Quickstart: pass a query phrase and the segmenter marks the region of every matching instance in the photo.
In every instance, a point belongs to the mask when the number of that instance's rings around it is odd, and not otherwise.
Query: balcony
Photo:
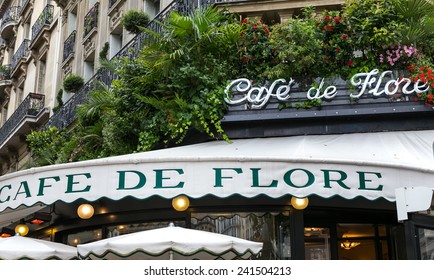
[[[44,38],[43,33],[49,30],[51,24],[53,20],[54,7],[55,6],[47,4],[44,9],[32,27],[32,32],[30,48],[32,49],[38,46],[43,42]]]
[[[67,61],[73,57],[75,53],[75,47],[76,35],[76,31],[74,30],[68,37],[65,41],[64,43],[63,56],[63,62],[64,64],[68,62]]]
[[[73,122],[75,121],[76,117],[76,111],[77,107],[85,102],[89,96],[89,92],[93,90],[95,85],[93,79],[91,79],[76,93],[58,110],[53,114],[45,125],[46,126],[54,126],[61,130],[69,126]]]
[[[17,70],[21,63],[25,62],[27,58],[28,58],[30,53],[29,46],[30,40],[26,39],[25,39],[20,46],[17,51],[12,57],[11,70],[12,77]]]
[[[20,4],[21,8],[19,14],[25,18],[32,12],[33,8],[33,6],[34,0],[33,1],[29,0],[20,0]]]
[[[10,151],[22,145],[24,141],[23,136],[31,132],[31,130],[36,128],[46,121],[49,115],[48,109],[44,107],[45,105],[45,96],[41,94],[30,93],[22,102],[15,111],[0,129],[0,156],[8,157]]]
[[[4,65],[0,66],[0,95],[1,97],[4,87],[9,85],[11,84],[10,69],[10,65]]]
[[[69,0],[54,0],[54,1],[57,5],[58,6],[62,8],[63,9],[67,6],[69,2],[72,2]]]
[[[8,8],[3,15],[0,27],[0,35],[3,39],[7,40],[12,36],[14,32],[13,30],[15,25],[18,23],[19,15],[21,8],[20,6],[14,6],[9,8]]]
[[[58,110],[53,114],[45,125],[48,126],[55,126],[60,130],[69,126],[76,118],[76,110],[78,106],[84,103],[87,99],[91,90],[95,87],[95,82],[100,82],[109,86],[116,77],[114,73],[102,67],[93,77]],[[133,38],[115,57],[115,59],[124,57],[133,58],[137,56],[142,46],[146,39],[146,34],[142,33]],[[181,1],[174,1],[153,19],[160,22],[167,18],[171,11],[176,11],[184,15],[188,10],[186,4]],[[151,22],[148,26],[148,28],[156,32],[161,32],[161,25]],[[65,58],[65,51],[64,53],[64,60]],[[68,42],[69,36],[67,40]]]
[[[96,29],[98,25],[98,17],[99,3],[97,2],[90,10],[86,15],[84,19],[84,29],[83,38],[85,39],[91,35]]]

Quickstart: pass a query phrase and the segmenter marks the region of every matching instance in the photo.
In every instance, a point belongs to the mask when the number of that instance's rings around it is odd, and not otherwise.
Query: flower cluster
[[[352,44],[350,36],[348,35],[350,31],[348,21],[343,15],[336,11],[326,11],[323,12],[321,17],[316,20],[315,24],[318,30],[321,35],[323,59],[326,64],[328,69],[334,69],[338,73],[347,70],[353,66]]]
[[[413,82],[417,82],[419,80],[423,83],[430,87],[429,91],[424,93],[417,94],[417,97],[421,100],[423,100],[426,105],[430,106],[434,104],[434,72],[433,68],[428,65],[422,66],[417,66],[413,64],[407,67],[410,71],[411,75],[411,79]]]
[[[412,45],[409,46],[405,45],[401,46],[400,44],[395,46],[384,46],[383,49],[385,53],[379,55],[379,63],[388,63],[388,65],[398,67],[408,66],[412,61],[417,53],[417,48]]]
[[[251,78],[265,71],[270,66],[276,63],[276,60],[274,54],[274,50],[271,49],[269,37],[270,33],[268,26],[261,20],[255,19],[253,20],[246,18],[241,21],[243,31],[240,35],[240,39],[239,43],[240,49],[240,56],[243,66],[241,72]]]

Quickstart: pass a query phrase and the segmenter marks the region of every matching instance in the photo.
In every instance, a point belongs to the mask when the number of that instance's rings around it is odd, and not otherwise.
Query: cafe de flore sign
[[[193,145],[73,163],[54,165],[23,170],[0,177],[0,212],[9,207],[14,209],[21,205],[31,206],[37,203],[51,204],[57,201],[72,202],[80,198],[90,201],[94,201],[104,197],[114,200],[118,200],[128,196],[144,199],[154,196],[172,198],[182,194],[195,198],[211,195],[223,198],[238,194],[249,199],[263,194],[274,198],[291,195],[301,197],[316,195],[326,198],[334,196],[339,196],[349,199],[360,196],[373,200],[381,197],[394,202],[396,188],[415,186],[425,186],[434,180],[434,164],[432,147],[434,136],[434,131],[407,131],[336,135],[323,135],[233,140],[231,144],[224,141],[216,141]]]
[[[428,84],[418,80],[413,83],[409,78],[397,77],[394,78],[393,71],[388,71],[380,72],[377,68],[369,72],[356,74],[351,78],[350,82],[357,90],[349,95],[350,98],[357,99],[365,95],[370,95],[374,97],[385,96],[393,96],[399,92],[405,95],[413,95],[427,92],[430,88]],[[288,81],[285,79],[276,79],[269,87],[263,86],[255,87],[249,79],[241,78],[232,81],[225,89],[225,101],[228,105],[249,104],[251,109],[261,109],[265,107],[271,98],[275,98],[280,102],[285,102],[290,100],[291,96],[291,89],[296,83],[291,77]],[[325,86],[323,78],[317,87],[311,87],[306,94],[306,100],[320,99],[329,101],[335,98],[337,94],[337,89],[335,85]],[[233,97],[236,95],[241,95],[241,97]]]

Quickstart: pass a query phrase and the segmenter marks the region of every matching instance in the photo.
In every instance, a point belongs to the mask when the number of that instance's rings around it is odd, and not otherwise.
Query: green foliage
[[[398,41],[404,45],[413,45],[422,51],[429,51],[432,47],[432,40],[434,37],[434,2],[427,0],[392,0],[394,10],[402,24],[398,34]]]
[[[60,88],[57,93],[56,96],[57,105],[54,107],[53,108],[53,112],[56,112],[62,105],[63,107],[63,102],[62,98],[63,94],[63,90],[64,89]]]
[[[239,25],[212,8],[195,10],[192,14],[185,16],[173,12],[163,26],[167,32],[162,36],[150,32],[151,39],[134,63],[127,61],[119,72],[121,78],[119,82],[113,89],[114,93],[120,97],[124,108],[139,108],[144,115],[139,121],[136,115],[125,112],[121,113],[132,122],[139,122],[139,140],[137,144],[137,151],[148,150],[161,143],[180,143],[191,130],[207,133],[210,137],[227,139],[220,125],[220,120],[223,116],[226,108],[223,102],[223,89],[227,80],[233,77],[235,71],[230,65],[239,58],[232,50],[236,49],[241,29]]]
[[[364,1],[346,0],[343,11],[325,11],[320,15],[314,15],[311,7],[303,9],[303,17],[291,19],[281,24],[269,27],[259,20],[247,19],[240,22],[229,15],[212,8],[195,10],[186,16],[173,12],[162,22],[158,23],[164,31],[160,34],[145,28],[146,24],[130,19],[130,24],[135,27],[137,32],[146,32],[147,39],[139,55],[133,59],[122,58],[111,61],[106,60],[108,44],[100,52],[101,65],[113,71],[119,78],[113,81],[111,86],[96,85],[84,104],[77,109],[78,118],[73,128],[60,133],[54,128],[31,133],[28,137],[31,149],[39,164],[49,164],[82,160],[149,150],[179,144],[189,136],[201,134],[213,138],[229,140],[221,127],[221,120],[227,109],[223,100],[224,90],[230,80],[241,77],[248,78],[259,84],[264,84],[267,79],[292,78],[301,85],[316,86],[313,82],[317,77],[329,77],[340,76],[346,79],[357,72],[367,72],[373,69],[403,68],[413,62],[417,71],[414,75],[424,75],[430,82],[434,81],[432,72],[434,61],[432,46],[434,42],[434,33],[429,24],[433,17],[427,9],[423,0],[370,0]],[[293,108],[302,109],[321,108],[321,99],[278,104],[278,110]],[[81,77],[67,76],[63,88],[68,91],[77,91],[84,83]],[[419,97],[434,103],[434,92]],[[419,28],[414,37],[408,37],[414,28]],[[409,51],[411,44],[403,45],[403,41],[418,45]]]
[[[346,16],[339,11],[329,11],[325,10],[320,17],[315,20],[315,24],[317,28],[317,33],[322,43],[321,48],[322,59],[318,63],[323,65],[319,67],[322,73],[326,73],[330,76],[338,75],[345,78],[349,75],[353,66],[354,62],[353,50],[354,48],[351,37],[349,35],[351,30]],[[322,74],[323,77],[327,75]]]
[[[107,60],[108,53],[110,48],[110,46],[109,42],[105,42],[105,45],[104,43],[103,47],[99,53],[99,61],[106,60]]]
[[[322,100],[320,99],[311,99],[313,100],[308,100],[304,101],[301,103],[297,103],[295,106],[296,109],[310,109],[314,107],[322,108],[321,107],[322,103]]]
[[[240,74],[245,77],[259,82],[264,80],[269,69],[275,65],[277,61],[277,57],[275,54],[275,49],[272,48],[269,37],[270,33],[269,28],[262,20],[245,18],[241,23],[242,31],[240,34],[239,44],[241,63],[242,66]]]
[[[27,135],[25,140],[29,143],[29,147],[33,153],[33,157],[37,159],[36,165],[40,165],[55,164],[58,157],[59,152],[64,143],[62,133],[58,131],[56,127],[48,127],[46,130],[34,131]]]
[[[387,45],[394,44],[397,40],[397,35],[395,31],[399,28],[398,17],[393,8],[392,1],[394,0],[368,0],[364,1],[352,0],[346,0],[343,11],[346,15],[351,26],[352,30],[351,36],[356,49],[368,52],[373,49]]]
[[[318,29],[316,28],[314,18],[312,14],[308,14],[304,19],[293,18],[284,23],[275,25],[273,28],[270,36],[271,48],[275,49],[279,62],[269,73],[269,77],[272,79],[283,77],[293,77],[299,81],[308,84],[323,71],[321,68],[317,67],[322,58],[321,51],[322,47],[322,43],[319,38]]]
[[[122,16],[121,23],[125,28],[128,32],[132,33],[137,34],[141,33],[141,27],[145,27],[148,25],[149,21],[149,15],[145,13],[142,11],[133,10],[129,10]]]
[[[63,88],[65,91],[72,92],[77,92],[84,84],[84,80],[81,76],[72,74],[70,74],[64,79],[63,84]]]

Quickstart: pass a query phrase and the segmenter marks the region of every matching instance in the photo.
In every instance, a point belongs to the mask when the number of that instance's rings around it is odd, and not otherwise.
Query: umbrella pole
[[[169,252],[169,260],[173,260],[173,252],[171,249]]]

